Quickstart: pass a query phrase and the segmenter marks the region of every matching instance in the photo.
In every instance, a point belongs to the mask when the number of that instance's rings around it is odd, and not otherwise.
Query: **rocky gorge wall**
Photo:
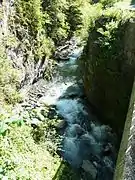
[[[128,107],[131,92],[135,71],[135,48],[134,44],[135,38],[135,23],[133,19],[127,15],[127,19],[123,20],[123,13],[130,13],[127,11],[122,11],[117,9],[117,13],[112,7],[111,13],[108,13],[108,11],[104,11],[102,15],[95,21],[94,27],[90,29],[90,33],[87,45],[83,56],[81,60],[83,80],[84,82],[85,91],[90,103],[95,107],[104,121],[112,126],[116,130],[118,134],[122,133]]]
[[[133,10],[127,11],[125,9],[125,12],[120,10],[120,14],[127,13],[127,18],[124,22],[121,17],[119,21],[115,13],[107,15],[105,11],[95,22],[94,26],[90,29],[90,33],[87,45],[86,45],[84,53],[80,63],[83,67],[82,73],[85,91],[90,103],[96,108],[102,120],[108,124],[110,124],[113,128],[122,138],[120,148],[118,153],[118,157],[114,176],[114,180],[124,180],[135,179],[134,173],[135,171],[134,165],[135,157],[134,152],[135,148],[134,137],[134,133],[135,98],[135,83],[134,79],[135,73],[135,48],[134,44],[135,38],[135,26],[134,15],[128,17],[128,15]]]

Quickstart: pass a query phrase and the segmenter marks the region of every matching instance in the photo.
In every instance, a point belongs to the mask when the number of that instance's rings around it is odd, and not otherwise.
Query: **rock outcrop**
[[[114,15],[110,16],[102,15],[95,23],[95,27],[91,30],[86,48],[85,49],[84,55],[81,61],[81,65],[83,66],[82,72],[84,85],[86,94],[90,102],[96,107],[100,114],[106,122],[112,125],[117,131],[117,132],[121,134],[125,120],[126,115],[132,87],[134,77],[135,73],[135,48],[134,44],[135,38],[135,23],[132,19],[128,19],[125,23],[122,23],[122,20],[118,20]],[[110,25],[113,20],[114,23],[118,23],[118,26],[113,30],[109,30],[107,29]],[[105,33],[111,33],[107,40]],[[103,32],[100,31],[103,30]]]

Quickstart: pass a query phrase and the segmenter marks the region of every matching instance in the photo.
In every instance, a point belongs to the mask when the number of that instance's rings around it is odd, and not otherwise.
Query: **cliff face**
[[[19,17],[18,16],[16,12],[15,5],[10,1],[6,1],[4,0],[1,5],[0,8],[0,43],[1,41],[0,50],[1,57],[0,61],[1,71],[3,73],[0,77],[0,82],[3,81],[5,86],[5,84],[9,85],[13,78],[13,73],[9,74],[9,72],[11,69],[16,73],[17,79],[16,78],[17,83],[12,83],[10,84],[18,87],[14,88],[18,91],[22,88],[24,88],[24,89],[42,77],[45,76],[45,72],[50,76],[49,72],[48,71],[48,66],[50,71],[52,70],[51,67],[53,66],[53,62],[47,57],[49,56],[42,55],[38,58],[36,60],[35,55],[34,48],[36,49],[36,47],[34,47],[34,43],[32,44],[32,36],[27,37],[28,33],[20,26],[18,22],[16,22],[15,16]],[[19,39],[19,33],[22,34],[23,39]],[[1,91],[5,91],[5,87],[0,91],[1,94]],[[11,87],[7,89],[10,91],[9,89],[13,89],[13,87]],[[5,80],[9,77],[7,76],[10,76],[9,80]],[[3,72],[8,70],[8,74],[6,75],[7,72]],[[31,44],[28,45],[29,41]],[[13,96],[12,94],[11,92],[11,96]],[[31,37],[31,42],[30,40]],[[3,70],[2,68],[3,65]]]
[[[112,125],[119,133],[122,130],[124,123],[128,107],[129,100],[133,82],[133,80],[135,73],[135,48],[134,44],[135,38],[135,25],[134,21],[131,21],[131,17],[124,22],[122,22],[122,19],[118,19],[114,14],[109,16],[105,13],[100,17],[96,20],[94,28],[90,32],[88,42],[84,54],[83,58],[81,60],[81,64],[83,67],[83,71],[82,71],[85,90],[87,96],[91,104],[95,106],[102,116],[105,121]],[[123,13],[121,10],[119,14]]]

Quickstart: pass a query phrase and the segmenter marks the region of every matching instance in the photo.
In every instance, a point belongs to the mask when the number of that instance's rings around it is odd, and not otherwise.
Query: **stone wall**
[[[128,180],[135,179],[135,81],[133,87],[130,103],[129,107],[125,124],[125,129],[124,127],[123,135],[119,152],[117,162],[114,178],[114,180]]]

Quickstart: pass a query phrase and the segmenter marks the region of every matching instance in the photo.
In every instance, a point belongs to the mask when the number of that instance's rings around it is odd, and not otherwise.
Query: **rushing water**
[[[64,129],[62,147],[60,151],[61,155],[73,168],[80,169],[85,172],[85,179],[94,180],[112,180],[115,165],[116,155],[116,145],[117,141],[116,135],[112,131],[112,130],[109,126],[101,124],[97,119],[95,115],[92,114],[86,104],[86,100],[83,89],[82,82],[81,78],[79,77],[78,68],[78,58],[81,54],[83,48],[76,48],[70,56],[69,61],[60,61],[58,67],[58,71],[59,73],[49,85],[48,83],[48,89],[46,93],[45,97],[41,98],[41,102],[42,101],[49,105],[55,105],[58,114],[63,118],[66,123],[66,128]]]

